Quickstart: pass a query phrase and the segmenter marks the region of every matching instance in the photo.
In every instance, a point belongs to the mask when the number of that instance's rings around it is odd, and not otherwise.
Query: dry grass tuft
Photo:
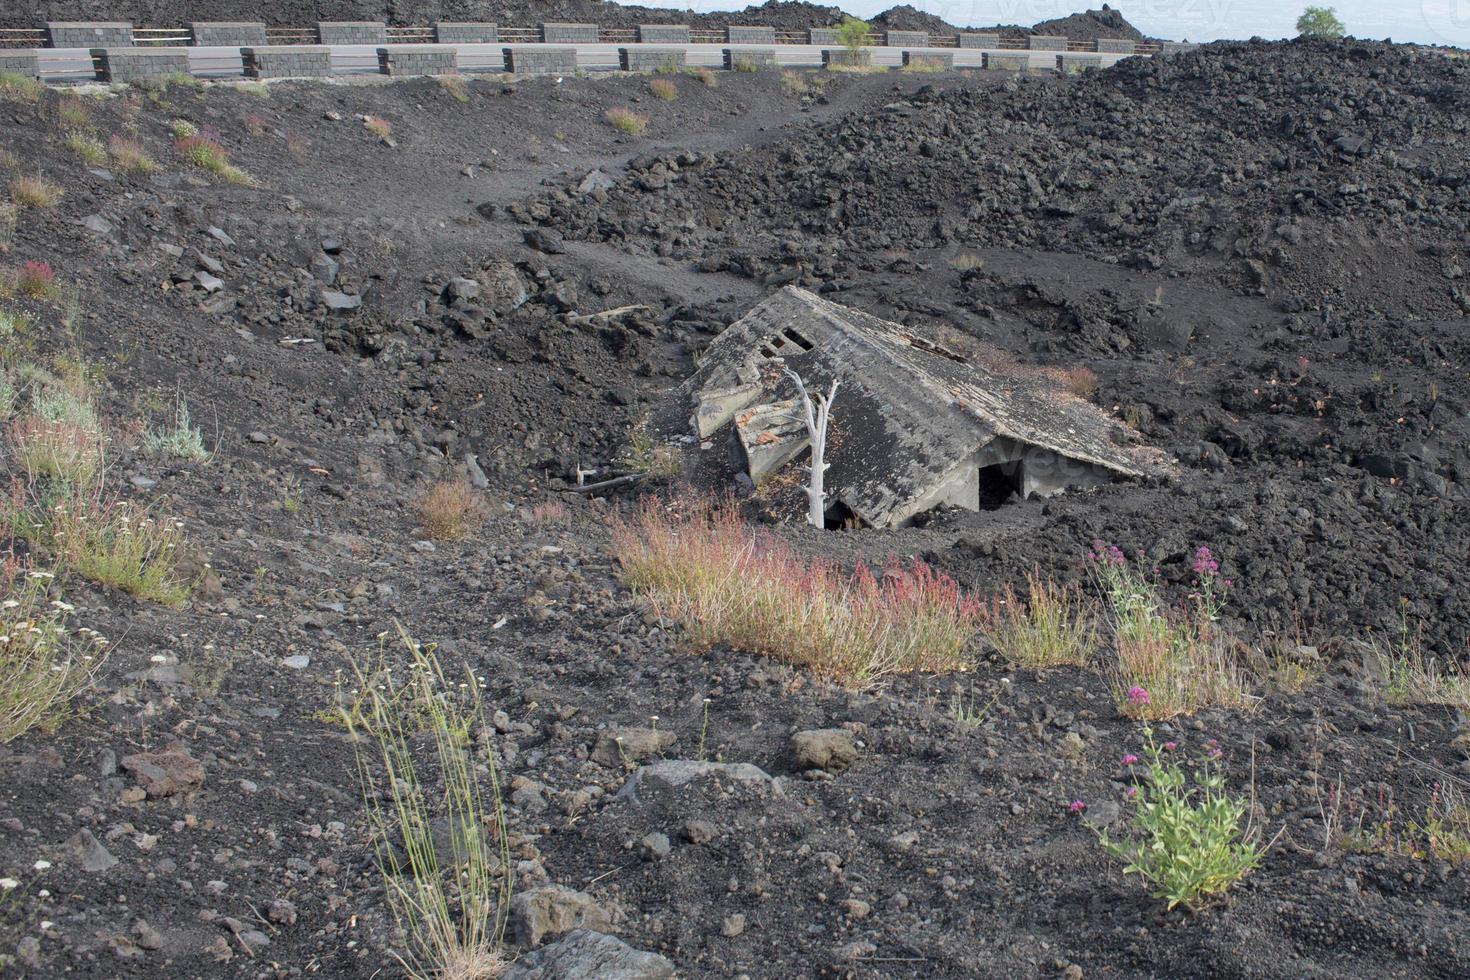
[[[196,133],[178,138],[175,145],[177,150],[192,164],[231,183],[248,186],[254,183],[247,173],[230,163],[227,151],[217,142],[205,136]]]
[[[480,690],[483,681],[465,665],[463,680],[447,676],[432,645],[419,644],[396,622],[397,638],[408,655],[407,669],[392,669],[382,653],[375,668],[354,664],[355,691],[345,699],[341,720],[352,737],[373,846],[388,903],[406,946],[394,956],[412,980],[488,980],[501,976],[509,964],[502,952],[503,931],[514,881],[495,750]]]
[[[63,129],[71,131],[82,131],[91,127],[91,114],[87,106],[78,98],[74,96],[68,96],[61,99],[57,104],[57,119]]]
[[[1393,641],[1376,640],[1372,645],[1375,663],[1386,701],[1395,705],[1422,704],[1447,706],[1470,712],[1470,670],[1453,660],[1439,660],[1425,650],[1420,630],[1410,630],[1407,614],[1401,614],[1398,635]]]
[[[463,539],[489,516],[489,508],[484,497],[465,481],[445,480],[434,484],[417,499],[416,509],[425,533],[432,539],[439,540]]]
[[[1216,624],[1222,607],[1221,592],[1228,587],[1228,580],[1218,580],[1218,567],[1208,549],[1201,548],[1195,556],[1196,582],[1188,603],[1172,609],[1165,605],[1154,577],[1144,570],[1142,554],[1133,563],[1116,547],[1095,541],[1090,556],[1107,604],[1118,661],[1113,689],[1122,714],[1139,720],[1156,721],[1191,713],[1203,707],[1245,708],[1252,704],[1245,673],[1232,654],[1230,639]]]
[[[627,108],[621,107],[607,109],[603,118],[616,129],[633,136],[641,135],[647,127],[648,119]]]
[[[793,70],[786,70],[782,72],[781,85],[784,91],[792,95],[805,95],[812,89],[803,75]]]
[[[37,300],[44,300],[54,298],[58,292],[55,282],[55,273],[49,263],[29,259],[14,276],[15,289],[24,296]]]
[[[718,78],[715,72],[707,68],[695,68],[690,71],[691,75],[700,82],[700,84],[707,88],[714,88],[718,87]]]
[[[437,82],[441,90],[457,102],[464,103],[470,101],[470,91],[468,81],[463,75],[453,74],[437,75]]]
[[[876,577],[865,564],[846,574],[821,561],[806,559],[773,535],[746,527],[733,507],[698,500],[683,510],[653,501],[646,502],[631,521],[615,526],[613,545],[625,584],[647,598],[656,614],[680,621],[689,640],[698,648],[725,645],[807,667],[823,679],[859,688],[886,674],[964,669],[963,651],[975,633],[980,615],[980,603],[962,593],[954,581],[917,560],[904,565],[892,560]]]
[[[41,177],[24,176],[13,179],[9,184],[10,196],[17,206],[35,208],[50,208],[60,201],[64,193],[60,186]]]
[[[105,641],[92,630],[71,628],[66,621],[73,607],[48,593],[55,576],[10,556],[0,562],[0,745],[36,729],[50,735],[70,716],[72,700],[86,687],[105,648]]]
[[[158,168],[156,163],[139,142],[115,134],[109,141],[108,150],[115,168],[125,173],[146,174],[153,173]]]
[[[1098,382],[1096,375],[1091,369],[1083,366],[1078,366],[1061,370],[1060,374],[1062,384],[1066,391],[1083,400],[1090,400],[1097,390]]]
[[[366,116],[363,121],[364,128],[372,134],[381,140],[388,140],[392,133],[392,126],[387,120],[376,116]]]
[[[665,101],[673,101],[678,98],[679,92],[676,84],[672,79],[662,77],[651,80],[648,85],[650,93],[656,98]]]
[[[39,100],[44,90],[44,86],[38,80],[18,73],[0,72],[0,101],[19,103],[34,103]]]
[[[980,632],[1008,662],[1020,667],[1039,669],[1066,665],[1085,666],[1098,642],[1096,625],[1097,607],[1095,602],[1084,596],[1079,586],[1060,586],[1034,569],[1027,577],[1027,593],[1024,601],[1009,586],[985,605],[980,622]]]
[[[99,166],[107,162],[107,149],[98,137],[90,132],[72,131],[66,137],[65,144],[66,148],[79,157],[90,166]]]

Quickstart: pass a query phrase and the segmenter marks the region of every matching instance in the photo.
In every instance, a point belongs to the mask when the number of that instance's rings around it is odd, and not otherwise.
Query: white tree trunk
[[[789,367],[783,372],[794,382],[799,395],[811,445],[811,460],[809,484],[805,491],[808,497],[808,522],[818,528],[825,528],[825,507],[824,474],[829,465],[824,460],[830,410],[839,386],[839,381],[834,379],[826,396],[817,395],[816,405],[808,392],[801,377]]]

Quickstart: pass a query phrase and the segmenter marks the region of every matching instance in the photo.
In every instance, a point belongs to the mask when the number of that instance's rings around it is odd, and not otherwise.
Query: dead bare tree
[[[810,478],[806,493],[808,497],[808,523],[819,528],[825,527],[825,503],[824,480],[825,470],[831,466],[824,461],[830,411],[840,383],[835,377],[825,398],[819,393],[815,399],[809,394],[800,375],[787,366],[783,372],[794,382],[799,395],[811,446]]]

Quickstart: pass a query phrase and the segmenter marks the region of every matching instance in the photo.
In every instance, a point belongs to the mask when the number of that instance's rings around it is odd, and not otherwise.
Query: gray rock
[[[223,286],[222,280],[211,274],[202,270],[195,273],[194,277],[206,292],[211,293],[219,291]]]
[[[646,835],[639,841],[639,854],[646,860],[660,860],[671,855],[671,842],[667,835],[660,832],[654,832]]]
[[[1096,830],[1101,830],[1112,826],[1118,822],[1121,816],[1121,806],[1115,801],[1102,801],[1088,806],[1082,813],[1081,822],[1085,825]]]
[[[620,799],[637,799],[639,790],[646,781],[654,780],[676,789],[696,779],[714,777],[749,784],[774,785],[773,778],[756,766],[746,763],[718,763],[687,760],[662,760],[639,767],[615,796]]]
[[[199,251],[196,255],[198,263],[204,270],[216,275],[223,275],[224,271],[224,266],[222,262],[206,253]]]
[[[525,947],[539,946],[544,938],[557,936],[580,929],[592,929],[600,932],[611,931],[613,918],[610,911],[590,895],[561,885],[546,885],[519,892],[512,897],[508,927],[512,942]]]
[[[84,871],[91,872],[107,871],[118,863],[118,859],[109,852],[89,829],[84,828],[77,831],[66,843],[68,848],[79,861]]]
[[[523,236],[526,245],[535,250],[551,255],[564,254],[566,250],[563,237],[559,232],[549,228],[537,228],[526,231]]]
[[[165,242],[159,242],[156,247],[161,251],[173,257],[178,258],[184,256],[184,249],[176,244]]]
[[[309,666],[311,658],[307,655],[299,654],[286,657],[282,661],[282,665],[293,670],[302,670]]]
[[[840,729],[821,729],[798,732],[791,737],[791,749],[796,767],[802,770],[820,770],[836,773],[844,772],[857,757],[857,748],[850,733]]]
[[[201,764],[176,746],[161,752],[141,753],[125,756],[121,761],[121,768],[134,776],[149,798],[163,798],[195,789],[204,782],[205,772]]]
[[[215,226],[210,226],[207,230],[209,235],[222,244],[226,246],[235,246],[235,240],[223,230]]]
[[[450,279],[445,288],[446,295],[452,299],[468,300],[478,298],[480,291],[480,285],[476,280],[462,277],[456,277]]]
[[[529,300],[529,293],[525,282],[515,265],[504,261],[495,261],[484,267],[476,278],[479,286],[482,305],[496,316],[504,316],[523,306]]]
[[[645,728],[616,728],[600,735],[590,756],[593,761],[610,768],[631,767],[646,757],[658,754],[672,746],[678,740],[674,732]]]
[[[335,283],[340,270],[340,264],[334,259],[324,253],[318,253],[311,263],[311,270],[314,277],[325,285],[331,285]]]
[[[87,230],[100,235],[106,235],[111,233],[114,226],[99,214],[93,214],[87,216],[81,220],[81,225]]]
[[[675,975],[675,964],[659,954],[634,949],[615,937],[586,930],[575,930],[557,942],[522,956],[505,976],[505,980],[671,980]]]
[[[342,292],[330,290],[324,290],[321,295],[322,301],[330,310],[339,311],[347,311],[356,309],[361,306],[362,299],[360,295],[350,295]]]
[[[473,453],[466,453],[464,457],[464,465],[467,477],[471,485],[477,489],[486,489],[490,486],[488,478],[478,463],[477,455]]]
[[[587,174],[578,185],[577,192],[581,194],[589,194],[599,190],[608,191],[616,185],[616,181],[611,177],[599,169],[594,169]]]

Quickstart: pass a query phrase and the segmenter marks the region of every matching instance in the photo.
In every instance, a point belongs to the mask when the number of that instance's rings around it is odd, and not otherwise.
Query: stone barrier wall
[[[386,25],[380,22],[356,21],[342,21],[338,22],[319,22],[316,26],[317,42],[323,45],[353,45],[362,44],[380,45],[388,43]]]
[[[544,43],[568,44],[599,43],[599,27],[593,24],[545,23],[541,25],[542,39]]]
[[[885,35],[885,46],[892,47],[928,47],[930,39],[928,32],[918,31],[888,31]]]
[[[1030,58],[1028,54],[1023,52],[1012,53],[1008,52],[987,52],[982,55],[982,67],[987,70],[1018,71],[1024,72],[1030,69]]]
[[[330,49],[322,46],[286,45],[282,46],[263,46],[242,48],[242,59],[247,77],[260,79],[291,77],[323,77],[332,75]]]
[[[39,60],[37,55],[33,52],[0,49],[0,73],[18,74],[26,77],[39,78]]]
[[[683,69],[686,64],[686,53],[684,49],[646,47],[623,47],[618,49],[620,70],[638,72],[650,72],[662,69]]]
[[[736,65],[742,63],[760,68],[774,68],[777,64],[775,48],[751,48],[733,49],[727,48],[723,50],[724,62],[724,68],[728,70],[736,70]]]
[[[904,67],[917,67],[950,69],[954,67],[954,54],[946,52],[920,52],[905,50],[902,54],[902,63]]]
[[[823,50],[822,55],[824,67],[866,67],[871,65],[872,54],[870,49],[862,48],[854,51],[843,48]]]
[[[1102,55],[1089,53],[1058,53],[1056,57],[1056,70],[1063,73],[1080,71],[1090,68],[1098,68],[1102,66]]]
[[[577,69],[577,54],[574,48],[507,47],[503,49],[506,71],[515,74],[574,74]]]
[[[201,46],[246,47],[251,46],[266,46],[268,42],[264,23],[249,22],[195,22],[190,24],[192,45]]]
[[[667,44],[690,44],[690,27],[686,25],[638,25],[638,38],[640,43]]]
[[[1131,55],[1136,53],[1137,46],[1135,41],[1128,39],[1110,39],[1098,38],[1096,44],[1098,53],[1111,53]]]
[[[1066,37],[1058,36],[1034,35],[1028,35],[1028,46],[1030,50],[1063,51],[1067,49],[1068,41]]]
[[[838,45],[837,34],[836,29],[830,28],[813,28],[808,30],[808,43],[812,45]]]
[[[438,43],[498,43],[500,39],[498,25],[493,23],[446,22],[440,22],[435,24],[435,37]]]
[[[728,26],[726,34],[727,43],[734,44],[747,44],[774,45],[776,42],[775,27],[747,26]]]
[[[1000,44],[1000,35],[993,33],[960,33],[958,37],[958,48],[998,48]]]
[[[1195,50],[1200,46],[1196,43],[1167,41],[1162,43],[1160,54],[1166,56],[1170,56]]]
[[[46,22],[46,47],[59,48],[129,47],[134,44],[132,23],[128,22]]]
[[[97,80],[107,82],[127,82],[176,74],[189,74],[188,50],[184,47],[154,47],[146,48],[124,47],[120,48],[93,48],[91,52],[95,68]]]
[[[438,46],[412,45],[400,45],[378,48],[379,67],[382,74],[398,76],[439,75],[456,73],[458,69],[457,53],[455,49]]]

